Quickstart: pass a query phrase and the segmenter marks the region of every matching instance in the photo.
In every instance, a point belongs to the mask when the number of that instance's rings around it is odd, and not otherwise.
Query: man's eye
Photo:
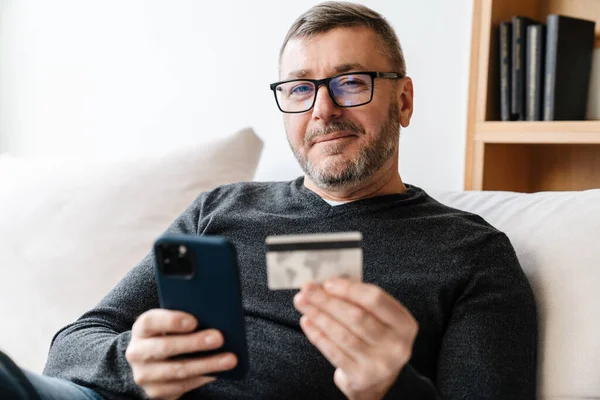
[[[366,85],[367,84],[363,81],[354,79],[353,80],[347,79],[339,83],[340,86],[353,87],[361,87]]]
[[[301,95],[309,93],[312,91],[312,87],[310,85],[302,84],[304,85],[299,85],[292,87],[290,91],[290,95]]]

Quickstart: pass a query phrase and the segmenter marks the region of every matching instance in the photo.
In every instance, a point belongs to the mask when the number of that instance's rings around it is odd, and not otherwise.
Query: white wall
[[[279,45],[296,16],[318,2],[309,0],[281,1],[111,0],[94,1],[68,0],[0,0],[0,151],[18,155],[69,154],[118,157],[122,155],[155,152],[168,147],[177,147],[227,133],[251,125],[267,144],[256,179],[267,180],[291,179],[301,173],[287,144],[280,115],[267,84],[277,80],[277,60]],[[364,4],[384,14],[396,29],[404,49],[409,73],[415,84],[415,111],[412,123],[402,134],[400,170],[405,181],[430,189],[459,190],[463,184],[464,157],[472,3],[468,0],[393,0],[364,0]],[[253,99],[246,102],[238,101],[235,96]]]

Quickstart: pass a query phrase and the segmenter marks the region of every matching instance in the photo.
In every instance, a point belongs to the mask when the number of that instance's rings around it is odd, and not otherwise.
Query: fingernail
[[[205,337],[205,343],[208,345],[212,345],[216,343],[217,341],[217,336],[212,334]]]
[[[305,315],[303,315],[300,319],[300,324],[305,326],[308,327],[310,326],[310,322],[307,316]]]
[[[181,326],[183,329],[187,329],[191,328],[192,324],[192,320],[186,318],[181,321]]]
[[[220,366],[224,367],[228,367],[233,366],[233,365],[235,361],[234,357],[231,355],[227,355],[219,361]]]
[[[325,281],[323,285],[326,290],[332,290],[336,288],[337,284],[335,281]]]

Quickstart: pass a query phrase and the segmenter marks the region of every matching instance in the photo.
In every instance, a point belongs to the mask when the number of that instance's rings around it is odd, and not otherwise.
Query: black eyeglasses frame
[[[270,88],[273,92],[277,106],[281,112],[291,114],[296,114],[308,112],[313,108],[316,101],[317,94],[320,86],[324,85],[325,86],[330,97],[336,106],[344,108],[351,108],[365,105],[371,102],[373,98],[375,83],[375,78],[392,79],[401,79],[405,76],[395,72],[358,71],[354,72],[350,72],[341,74],[331,77],[318,80],[303,78],[281,81],[270,84]],[[342,105],[337,102],[332,94],[329,85],[331,81],[343,76],[354,75],[358,75],[358,74],[370,76],[372,80],[371,91],[369,101],[360,104],[352,105]],[[296,82],[300,82],[298,81],[310,82],[315,85],[315,94],[311,106],[307,109],[303,111],[284,111],[279,104],[276,91],[277,86],[287,83]]]

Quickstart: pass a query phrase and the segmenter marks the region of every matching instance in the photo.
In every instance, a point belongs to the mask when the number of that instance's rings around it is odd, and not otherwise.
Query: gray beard
[[[328,189],[352,187],[364,181],[374,175],[397,151],[400,129],[398,106],[397,102],[392,102],[385,125],[381,128],[376,138],[366,146],[360,149],[357,157],[352,160],[338,162],[346,165],[334,165],[334,168],[320,167],[311,163],[307,156],[303,155],[292,147],[293,152],[305,174],[320,188]],[[364,134],[364,130],[352,123],[346,122],[333,122],[322,130],[308,132],[304,140],[305,145],[314,138],[336,131],[343,130]],[[331,155],[342,154],[346,144],[330,144],[327,152]]]

